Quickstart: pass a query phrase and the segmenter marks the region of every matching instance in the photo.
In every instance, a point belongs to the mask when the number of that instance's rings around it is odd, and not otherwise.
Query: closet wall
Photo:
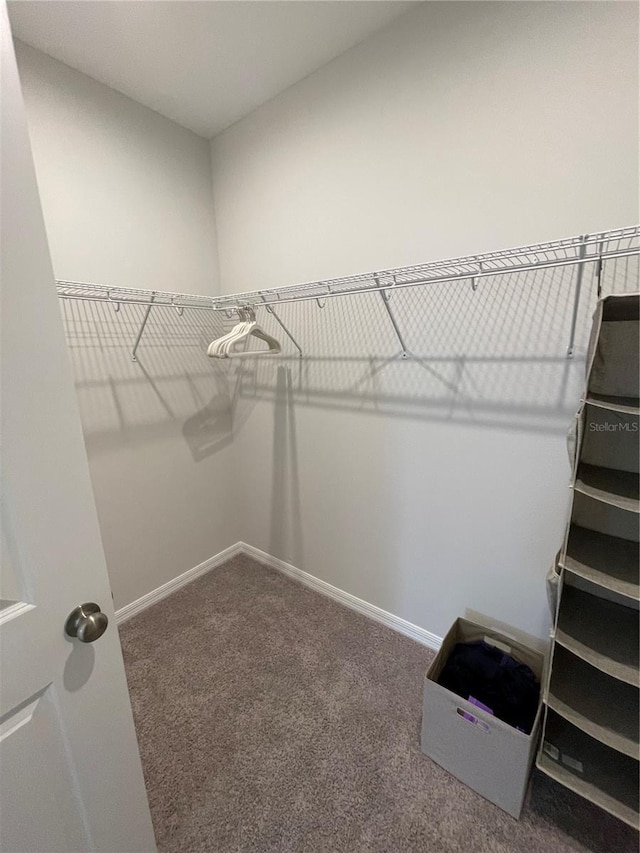
[[[28,107],[30,132],[56,277],[124,286],[207,293],[219,292],[208,144],[202,138],[127,97],[35,49],[16,40],[20,77]]]
[[[135,366],[129,356],[143,310],[76,303],[63,304],[100,522],[117,606],[122,606],[241,539],[439,635],[469,606],[544,637],[547,629],[544,575],[561,540],[568,500],[565,437],[583,382],[583,356],[594,270],[586,272],[575,360],[565,360],[576,271],[569,269],[482,282],[475,293],[467,283],[396,293],[391,303],[418,362],[388,361],[400,349],[381,304],[368,297],[282,307],[281,314],[306,350],[302,363],[287,342],[287,359],[221,366],[203,359],[202,349],[181,337],[173,315],[155,311]],[[112,90],[23,45],[17,54],[56,277],[203,293],[268,287],[522,244],[632,223],[638,216],[638,87],[637,6],[629,3],[424,3],[234,126],[210,144]],[[606,267],[606,285],[620,289],[634,283],[622,264]],[[192,328],[203,319],[184,316]]]
[[[475,294],[467,282],[392,297],[410,348],[424,356],[422,364],[379,361],[399,349],[382,307],[367,297],[281,307],[281,312],[306,352],[302,367],[294,356],[279,368],[262,361],[240,373],[235,448],[247,488],[242,502],[243,539],[347,591],[441,635],[469,606],[543,637],[549,629],[543,577],[561,541],[567,512],[569,469],[564,439],[583,385],[584,347],[594,291],[591,268],[585,276],[575,360],[566,361],[575,269],[482,282]],[[213,182],[222,289],[229,292],[282,285],[507,247],[635,223],[638,212],[638,7],[629,3],[424,3],[212,140]],[[606,269],[610,288],[633,287],[634,276],[617,264]]]
[[[203,360],[201,352],[172,332],[173,318],[159,311],[141,346],[138,365],[132,363],[130,354],[144,308],[127,307],[117,313],[108,305],[64,301],[63,308],[91,472],[116,607],[121,607],[238,541],[237,513],[225,485],[232,471],[229,402],[226,379]],[[204,139],[32,48],[17,43],[17,53],[37,174],[55,275],[59,278],[133,287],[211,293],[217,292],[218,280],[209,147]],[[187,314],[183,319],[187,326],[197,321]]]

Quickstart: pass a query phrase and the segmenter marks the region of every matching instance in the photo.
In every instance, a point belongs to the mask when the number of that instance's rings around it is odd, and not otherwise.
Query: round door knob
[[[103,613],[98,605],[92,602],[88,602],[78,606],[70,614],[65,624],[65,631],[68,636],[73,637],[77,637],[81,642],[88,643],[93,642],[103,635],[108,625],[108,617]]]

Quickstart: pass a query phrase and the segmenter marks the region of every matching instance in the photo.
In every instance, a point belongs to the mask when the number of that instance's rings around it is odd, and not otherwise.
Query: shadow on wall
[[[576,268],[570,266],[485,278],[474,291],[468,281],[397,290],[389,303],[411,357],[402,359],[401,346],[379,293],[282,304],[275,311],[302,347],[302,359],[268,312],[260,310],[258,320],[284,344],[281,356],[247,359],[231,368],[239,383],[239,411],[255,408],[243,462],[257,498],[250,503],[249,541],[333,584],[437,633],[445,632],[447,619],[470,604],[541,637],[549,630],[543,578],[557,548],[566,510],[568,470],[562,446],[583,390],[586,349],[597,295],[593,266],[585,268],[575,327],[575,356],[568,360],[576,290]],[[607,261],[603,293],[638,289],[638,260]],[[433,600],[432,589],[446,589],[446,605]]]
[[[277,367],[275,392],[271,489],[269,554],[285,553],[290,542],[292,554],[291,558],[297,566],[304,564],[303,534],[298,451],[298,443],[296,430],[293,379],[291,368],[281,366]]]
[[[402,341],[396,332],[379,293],[373,293],[326,300],[283,304],[277,312],[304,350],[302,359],[266,311],[258,318],[267,331],[285,343],[282,361],[291,368],[291,394],[296,404],[486,427],[548,433],[565,433],[574,413],[584,381],[584,360],[596,295],[595,269],[591,264],[585,270],[576,318],[574,358],[567,358],[574,313],[577,267],[569,266],[498,276],[480,281],[475,291],[468,281],[439,283],[424,287],[402,289],[391,295],[388,304],[394,316]],[[239,375],[241,398],[278,399],[280,374],[274,369],[273,358],[245,360]],[[638,290],[638,258],[609,260],[605,270],[603,292]],[[402,355],[403,343],[408,354]]]
[[[137,354],[138,362],[132,362],[131,353],[146,310],[143,305],[121,305],[118,311],[110,304],[86,301],[60,300],[87,447],[96,452],[126,443],[148,442],[172,433],[181,434],[196,462],[214,454],[232,441],[237,385],[230,381],[226,368],[205,356],[209,342],[227,331],[229,322],[223,314],[187,308],[179,315],[175,309],[159,307],[152,310]]]
[[[585,271],[575,330],[575,358],[566,358],[572,327],[577,267],[554,268],[482,279],[475,291],[467,280],[399,290],[388,301],[402,340],[398,337],[380,294],[373,293],[326,300],[283,304],[277,313],[303,347],[302,359],[269,313],[260,310],[259,322],[285,345],[280,357],[247,359],[231,364],[206,357],[207,344],[235,324],[222,312],[160,307],[152,309],[135,363],[130,356],[146,307],[62,300],[62,308],[87,446],[96,452],[126,442],[146,441],[179,430],[196,462],[227,446],[250,413],[250,399],[275,401],[275,458],[294,465],[293,451],[281,444],[286,433],[294,440],[294,404],[398,417],[545,433],[565,433],[574,412],[583,383],[585,353],[596,294],[595,270],[591,264]],[[638,258],[608,261],[604,277],[604,293],[638,290]]]

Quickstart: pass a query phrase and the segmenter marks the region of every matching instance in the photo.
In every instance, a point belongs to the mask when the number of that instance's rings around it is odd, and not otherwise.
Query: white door
[[[155,845],[98,524],[39,200],[5,3],[0,0],[2,66],[1,209],[1,420],[0,451],[2,560],[0,622],[0,847],[3,853],[106,851],[113,853],[155,850]],[[107,630],[94,642],[81,642],[65,633],[65,620],[76,605],[95,601],[109,620]]]

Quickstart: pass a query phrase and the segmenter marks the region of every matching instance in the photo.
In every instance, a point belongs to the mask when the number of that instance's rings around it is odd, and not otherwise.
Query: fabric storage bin
[[[532,731],[527,734],[511,726],[437,683],[440,675],[456,643],[482,640],[500,649],[531,668],[539,682],[543,681],[545,658],[541,652],[531,646],[519,632],[512,630],[511,635],[459,617],[444,639],[440,650],[425,676],[421,741],[423,753],[484,797],[517,819],[522,809],[540,729],[542,700],[541,694]]]

